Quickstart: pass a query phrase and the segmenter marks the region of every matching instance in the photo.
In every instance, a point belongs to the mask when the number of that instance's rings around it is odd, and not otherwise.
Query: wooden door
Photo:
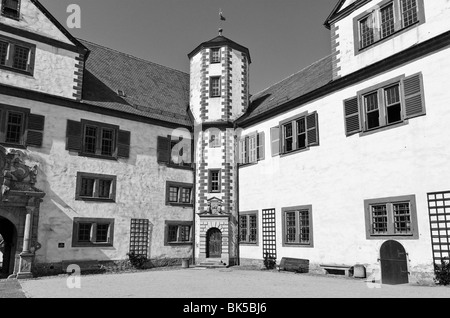
[[[381,272],[381,276],[382,284],[398,285],[399,284],[408,284],[408,270],[406,253],[404,248],[399,242],[390,240],[384,243],[381,247],[380,252]]]
[[[209,230],[207,236],[208,247],[207,245],[208,253],[208,257],[211,258],[220,258],[222,253],[222,235],[220,230],[216,228]]]

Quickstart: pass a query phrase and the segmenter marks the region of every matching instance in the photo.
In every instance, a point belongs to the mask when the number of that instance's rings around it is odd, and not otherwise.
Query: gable
[[[70,45],[80,46],[80,44],[37,0],[20,0],[20,19],[18,20],[5,17],[0,14],[0,29],[8,31],[10,27],[25,31]]]
[[[334,22],[348,15],[355,10],[365,4],[371,1],[372,0],[339,0],[333,10],[328,17],[325,22],[324,25],[329,29],[332,22]]]

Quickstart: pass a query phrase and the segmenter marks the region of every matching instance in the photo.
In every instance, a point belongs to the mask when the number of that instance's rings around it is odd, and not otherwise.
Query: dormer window
[[[411,26],[424,22],[423,0],[392,0],[382,2],[382,4],[375,7],[371,10],[369,10],[355,18],[355,38],[356,54],[357,52],[393,36]]]
[[[2,0],[1,14],[4,16],[15,19],[19,19],[20,15],[20,0]]]
[[[220,63],[221,56],[220,52],[220,48],[212,48],[211,51],[211,57],[210,57],[212,65],[213,64]]]

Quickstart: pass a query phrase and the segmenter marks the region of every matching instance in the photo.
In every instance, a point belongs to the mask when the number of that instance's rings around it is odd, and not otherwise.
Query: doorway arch
[[[396,241],[390,240],[383,243],[380,249],[381,277],[382,284],[396,285],[401,284],[406,284],[409,282],[408,277],[408,270],[407,255],[403,245]]]
[[[217,228],[213,228],[209,229],[206,235],[207,239],[206,257],[209,258],[220,258],[222,255],[222,232]]]
[[[0,278],[5,278],[14,272],[15,259],[17,242],[17,232],[16,228],[12,222],[5,218],[0,216],[0,233],[3,239],[2,248],[2,266],[0,270]]]

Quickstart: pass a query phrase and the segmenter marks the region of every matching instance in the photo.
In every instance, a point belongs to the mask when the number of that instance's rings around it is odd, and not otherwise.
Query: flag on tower
[[[226,21],[226,19],[223,15],[222,9],[221,11],[220,9],[220,13],[219,13],[221,21]]]

